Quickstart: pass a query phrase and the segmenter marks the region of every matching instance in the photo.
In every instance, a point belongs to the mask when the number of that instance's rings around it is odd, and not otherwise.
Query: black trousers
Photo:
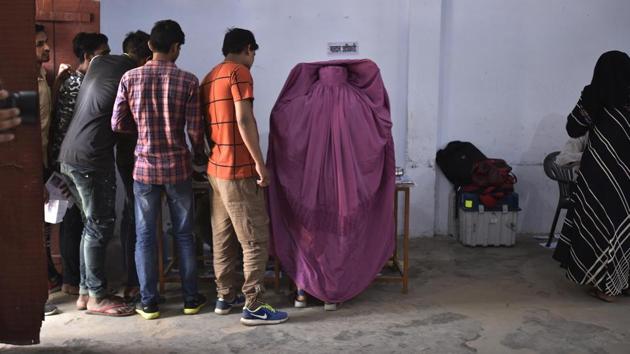
[[[52,260],[51,251],[51,229],[52,225],[45,222],[44,227],[44,238],[45,236],[44,243],[46,252],[47,260],[47,266],[48,280],[53,281],[57,279],[60,275],[56,269]]]
[[[124,200],[121,225],[120,233],[123,256],[123,268],[126,273],[126,287],[139,287],[139,282],[136,268],[135,257],[136,239],[135,216],[135,201],[133,187],[133,163],[117,163],[117,169],[123,185],[124,195]]]
[[[80,246],[84,225],[82,219],[80,209],[75,204],[72,208],[68,209],[60,226],[60,250],[62,258],[63,274],[63,283],[79,287],[80,282]]]

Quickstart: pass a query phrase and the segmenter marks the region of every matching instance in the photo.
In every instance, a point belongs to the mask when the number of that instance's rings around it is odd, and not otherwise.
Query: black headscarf
[[[584,107],[591,117],[596,120],[602,116],[604,112],[604,107],[610,109],[624,105],[629,101],[630,91],[630,58],[626,53],[619,51],[610,51],[601,55],[596,64],[591,84],[585,87],[582,96],[582,100]]]

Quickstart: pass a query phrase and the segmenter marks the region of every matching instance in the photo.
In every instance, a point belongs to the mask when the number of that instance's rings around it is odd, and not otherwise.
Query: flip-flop
[[[588,293],[589,295],[601,301],[608,303],[612,303],[615,301],[611,299],[602,294],[601,292],[596,289],[592,289],[588,291]]]
[[[115,317],[124,317],[134,315],[135,311],[131,308],[126,305],[121,303],[122,304],[114,304],[100,308],[96,310],[88,310],[84,313],[91,315],[97,315]],[[128,310],[128,312],[118,313],[120,312],[107,312],[113,309],[117,309],[120,308],[124,308]]]

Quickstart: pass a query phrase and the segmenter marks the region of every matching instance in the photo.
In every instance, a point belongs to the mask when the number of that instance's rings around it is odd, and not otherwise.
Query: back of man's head
[[[224,56],[227,56],[229,54],[239,54],[248,49],[254,50],[258,50],[259,47],[252,32],[248,30],[239,28],[230,28],[226,33],[224,39],[222,50]]]
[[[108,39],[106,35],[99,33],[92,33],[80,32],[74,37],[73,42],[73,51],[75,55],[79,60],[83,61],[86,56],[93,56],[97,49],[103,45],[108,43]]]
[[[168,53],[173,44],[178,43],[181,45],[185,43],[185,35],[178,23],[172,20],[163,20],[155,23],[150,36],[150,43],[154,50],[161,53]]]
[[[130,55],[139,59],[145,59],[151,57],[152,53],[148,46],[148,42],[150,38],[149,34],[145,32],[139,30],[134,32],[129,32],[126,36],[122,44],[123,53]]]

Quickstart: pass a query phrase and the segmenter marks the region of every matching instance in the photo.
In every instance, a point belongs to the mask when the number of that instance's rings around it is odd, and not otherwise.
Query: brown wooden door
[[[88,0],[36,0],[36,22],[45,26],[49,37],[49,44],[51,47],[51,61],[44,65],[52,79],[56,75],[60,64],[71,64],[74,68],[78,64],[75,56],[72,50],[72,41],[75,35],[80,32],[100,32],[100,1]]]
[[[0,145],[0,342],[16,344],[38,344],[44,305],[47,297],[46,262],[43,237],[43,192],[41,142],[40,127],[36,125],[23,125],[16,129],[14,141]],[[51,61],[45,65],[51,80],[57,72],[60,62],[75,65],[77,61],[72,52],[72,39],[79,31],[98,32],[100,25],[100,1],[84,0],[0,0],[0,78],[8,91],[37,90],[34,39],[34,26],[36,21],[45,25],[51,47]]]
[[[19,344],[38,344],[44,305],[47,297],[46,262],[43,237],[43,203],[42,160],[40,128],[38,124],[19,126],[15,132],[16,138],[12,142],[0,144],[0,342]],[[37,76],[34,41],[35,0],[0,0],[0,77],[8,91],[29,90],[37,91]]]

